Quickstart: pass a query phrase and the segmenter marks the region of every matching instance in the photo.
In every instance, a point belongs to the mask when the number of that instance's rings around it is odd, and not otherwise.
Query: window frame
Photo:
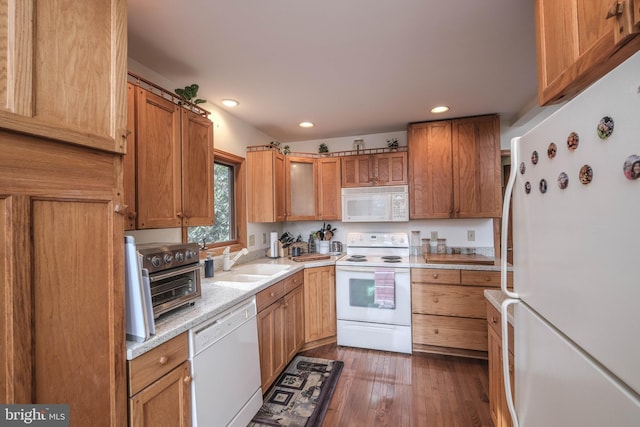
[[[234,172],[235,208],[235,217],[236,239],[231,241],[217,243],[211,242],[204,247],[200,246],[200,259],[205,259],[208,252],[214,256],[221,255],[225,248],[230,246],[233,253],[247,247],[246,237],[247,231],[246,198],[246,171],[245,158],[214,148],[214,162],[221,163],[226,165],[233,166]],[[188,227],[182,227],[182,242],[188,242]]]

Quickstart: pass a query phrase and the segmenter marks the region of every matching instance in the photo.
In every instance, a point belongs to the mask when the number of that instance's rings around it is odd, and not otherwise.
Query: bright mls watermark
[[[47,427],[69,427],[69,405],[61,404],[0,404],[0,427],[30,426]]]

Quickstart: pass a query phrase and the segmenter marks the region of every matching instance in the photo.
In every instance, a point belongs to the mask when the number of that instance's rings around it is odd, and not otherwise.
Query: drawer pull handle
[[[439,276],[439,274],[435,273],[433,275],[434,280],[435,278],[436,280]]]
[[[489,276],[485,276],[485,281],[489,282],[491,279],[491,277]]]
[[[438,328],[434,328],[434,334],[439,334],[439,329]]]
[[[275,292],[271,291],[270,293],[270,297],[274,297],[275,296]]]
[[[439,301],[438,297],[434,297],[433,299],[434,303],[438,303]]]
[[[498,321],[497,317],[493,316],[492,317],[491,319],[492,323],[497,324],[498,322]]]
[[[187,375],[183,380],[184,384],[187,385],[191,382],[191,376]]]
[[[167,364],[169,359],[168,358],[168,357],[163,355],[159,358],[158,363],[162,366]]]

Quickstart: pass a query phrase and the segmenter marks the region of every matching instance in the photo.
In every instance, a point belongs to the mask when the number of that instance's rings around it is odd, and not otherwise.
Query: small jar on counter
[[[422,241],[422,253],[425,254],[430,254],[431,252],[431,245],[430,238],[423,238]]]
[[[445,254],[447,253],[446,238],[438,238],[437,241],[437,246],[436,250],[437,254]]]

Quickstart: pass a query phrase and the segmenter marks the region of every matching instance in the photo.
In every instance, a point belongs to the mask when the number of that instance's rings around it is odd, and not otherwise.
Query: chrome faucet
[[[237,253],[233,259],[230,259],[230,247],[226,247],[223,253],[223,271],[229,271],[235,262],[236,262],[240,256],[248,254],[248,252],[247,248],[243,248],[239,253]]]

